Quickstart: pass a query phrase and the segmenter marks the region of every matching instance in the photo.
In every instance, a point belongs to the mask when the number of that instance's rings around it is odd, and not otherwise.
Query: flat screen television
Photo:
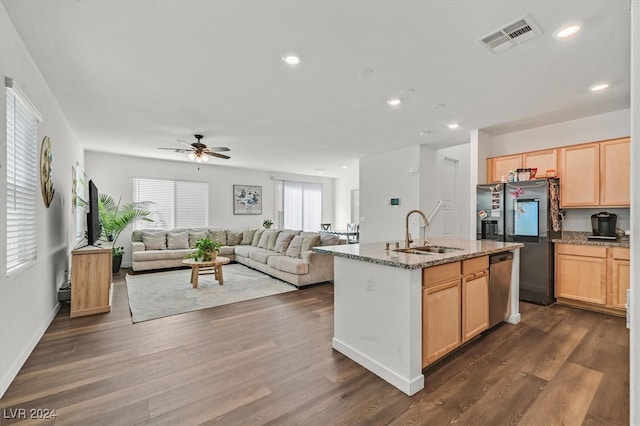
[[[89,188],[89,210],[87,213],[87,245],[96,245],[96,243],[100,237],[101,229],[99,211],[98,203],[99,195],[98,189],[91,179],[88,186]]]

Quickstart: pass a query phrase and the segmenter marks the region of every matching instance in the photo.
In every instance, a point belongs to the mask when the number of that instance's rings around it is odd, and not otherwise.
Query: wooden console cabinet
[[[72,251],[72,276],[70,317],[75,317],[110,312],[111,308],[112,278],[112,249],[88,246],[83,248]]]

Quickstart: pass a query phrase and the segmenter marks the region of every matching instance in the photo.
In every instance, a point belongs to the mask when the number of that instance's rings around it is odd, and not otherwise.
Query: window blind
[[[316,183],[289,181],[284,181],[282,186],[283,190],[283,224],[285,229],[301,229],[305,231],[317,232],[320,228],[322,213],[322,184]]]
[[[133,202],[149,201],[155,203],[149,208],[152,212],[150,216],[153,222],[137,220],[134,224],[134,229],[164,228],[162,229],[208,227],[208,182],[196,182],[138,178],[133,178]]]
[[[38,190],[37,175],[37,141],[38,117],[29,106],[29,102],[16,91],[8,88],[6,95],[7,165],[6,170],[6,242],[7,246],[6,255],[6,270],[7,276],[37,260],[37,194]]]

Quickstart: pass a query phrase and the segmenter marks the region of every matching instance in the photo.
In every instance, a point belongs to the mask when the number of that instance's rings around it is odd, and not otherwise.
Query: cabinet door
[[[463,317],[462,321],[463,325],[463,342],[464,342],[476,336],[489,327],[489,299],[488,276],[488,271],[483,271],[475,274],[463,277],[462,281],[463,297]]]
[[[585,144],[560,148],[560,175],[563,177],[560,185],[561,194],[560,201],[562,207],[574,207],[595,206],[599,205],[599,197],[600,193],[599,184],[599,143]]]
[[[606,281],[607,277],[606,258],[590,257],[565,254],[558,254],[556,257],[556,296],[559,298],[565,298],[602,305],[606,305]]]
[[[457,347],[461,345],[461,291],[460,278],[432,286],[423,288],[423,313],[422,366],[424,367],[440,358]]]
[[[500,182],[502,176],[508,177],[509,171],[514,171],[519,168],[522,168],[522,154],[516,154],[514,155],[495,157],[488,161],[488,166],[490,163],[491,171],[491,178],[490,182]]]
[[[630,138],[618,139],[600,142],[600,205],[605,206],[630,206]]]
[[[626,292],[630,285],[630,249],[626,248],[619,248],[618,247],[609,249],[612,251],[612,258],[611,285],[612,295],[611,306],[614,308],[625,310],[626,296]]]
[[[554,176],[547,176],[547,170],[553,170],[556,176],[559,176],[558,167],[558,149],[551,149],[547,150],[523,153],[523,168],[537,168],[536,178],[552,177]]]

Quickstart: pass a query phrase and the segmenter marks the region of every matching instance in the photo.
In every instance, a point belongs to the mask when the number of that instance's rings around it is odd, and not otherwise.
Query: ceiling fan
[[[230,149],[226,147],[216,147],[208,148],[201,140],[204,136],[197,134],[194,135],[197,141],[190,144],[183,141],[178,141],[180,142],[189,147],[190,148],[159,148],[157,149],[171,150],[180,153],[187,153],[190,160],[198,162],[205,162],[209,160],[209,156],[225,159],[229,159],[231,157],[217,152],[221,152],[230,151]]]

